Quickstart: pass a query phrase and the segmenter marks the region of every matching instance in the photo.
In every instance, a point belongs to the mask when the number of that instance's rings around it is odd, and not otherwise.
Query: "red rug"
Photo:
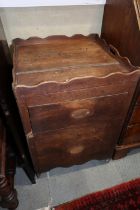
[[[140,177],[139,179],[133,180],[129,182],[118,185],[109,189],[90,194],[81,198],[61,205],[56,207],[55,210],[140,210]]]

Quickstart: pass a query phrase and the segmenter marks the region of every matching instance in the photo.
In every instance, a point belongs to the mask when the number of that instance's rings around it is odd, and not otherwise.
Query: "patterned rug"
[[[55,207],[55,210],[140,210],[140,177],[139,179],[133,180],[116,186],[105,190],[90,194],[70,202],[63,204],[59,206]]]

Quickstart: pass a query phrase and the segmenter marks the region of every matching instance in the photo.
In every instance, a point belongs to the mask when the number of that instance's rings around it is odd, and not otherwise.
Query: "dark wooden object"
[[[28,176],[32,183],[35,183],[35,174],[32,167],[29,155],[28,154],[28,150],[26,150],[25,138],[21,122],[20,123],[20,118],[18,114],[16,103],[13,95],[12,88],[12,63],[11,59],[8,45],[5,36],[2,24],[0,19],[0,76],[0,114],[5,125],[7,129],[11,136],[11,143],[15,151],[18,158],[18,162],[19,164],[24,170]]]
[[[14,179],[16,164],[16,160],[15,156],[12,152],[9,147],[7,147],[6,131],[2,124],[1,119],[0,121],[0,195],[1,199],[0,204],[1,207],[10,209],[10,210],[14,209],[18,206],[17,193],[15,189],[14,188]]]
[[[58,166],[70,166],[74,164],[80,164],[93,159],[102,159],[111,158],[129,110],[138,80],[140,76],[140,70],[131,66],[128,60],[117,55],[113,55],[110,48],[96,35],[91,35],[87,37],[80,35],[76,35],[72,37],[60,36],[53,36],[45,39],[33,38],[26,40],[16,39],[14,42],[14,51],[13,88],[19,109],[31,155],[36,173],[42,172]]]
[[[106,40],[108,44],[111,44],[118,49],[119,53],[123,56],[125,56],[129,58],[132,64],[136,66],[140,66],[140,34],[139,21],[137,17],[137,12],[138,8],[135,8],[135,3],[134,5],[135,0],[107,0],[104,11],[103,21],[102,30],[102,37]],[[139,16],[140,18],[140,14],[139,12]]]
[[[125,56],[129,58],[133,65],[140,66],[140,0],[122,0],[124,1],[118,0],[107,0],[105,7],[103,21],[102,32],[102,36],[108,43],[116,47],[122,56]],[[116,148],[116,152],[113,158],[117,159],[126,155],[129,150],[140,146],[140,102],[139,104],[140,96],[140,92],[138,89],[135,95],[135,107],[133,111],[132,109],[130,115],[128,118],[128,127],[122,131],[118,145]]]

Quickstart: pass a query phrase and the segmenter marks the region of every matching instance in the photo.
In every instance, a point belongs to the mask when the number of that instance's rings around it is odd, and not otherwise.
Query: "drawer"
[[[136,105],[134,108],[131,119],[130,120],[130,124],[129,122],[130,126],[132,124],[140,123],[140,105]]]
[[[110,125],[104,125],[101,127],[99,123],[94,129],[92,125],[85,126],[75,127],[53,131],[49,131],[49,132],[38,135],[28,140],[30,146],[33,162],[37,172],[42,172],[57,167],[65,167],[70,166],[74,164],[79,164],[83,163],[92,159],[100,159],[111,158],[116,142],[118,134],[116,130],[118,131],[118,125],[114,126]]]
[[[126,134],[123,140],[123,144],[129,144],[140,143],[140,124],[138,124],[134,125],[128,126],[126,133]]]
[[[111,96],[102,96],[102,97],[71,101],[54,104],[45,105],[33,107],[29,107],[30,122],[31,122],[32,129],[34,134],[45,132],[49,130],[54,130],[64,128],[75,125],[90,123],[94,126],[98,123],[104,124],[103,123],[109,124],[115,121],[116,121],[121,124],[126,114],[127,110],[126,99],[127,101],[127,94],[118,94]]]

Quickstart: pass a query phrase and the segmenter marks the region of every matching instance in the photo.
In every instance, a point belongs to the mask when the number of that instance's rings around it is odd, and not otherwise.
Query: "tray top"
[[[35,85],[40,83],[44,81],[50,81],[63,82],[68,81],[74,78],[94,76],[97,77],[102,77],[114,72],[130,72],[130,68],[125,65],[111,53],[109,48],[98,36],[93,34],[88,36],[76,35],[72,37],[60,36],[52,36],[44,39],[38,38],[31,38],[27,40],[17,39],[13,40],[14,48],[14,66],[13,75],[15,84],[27,85]]]

